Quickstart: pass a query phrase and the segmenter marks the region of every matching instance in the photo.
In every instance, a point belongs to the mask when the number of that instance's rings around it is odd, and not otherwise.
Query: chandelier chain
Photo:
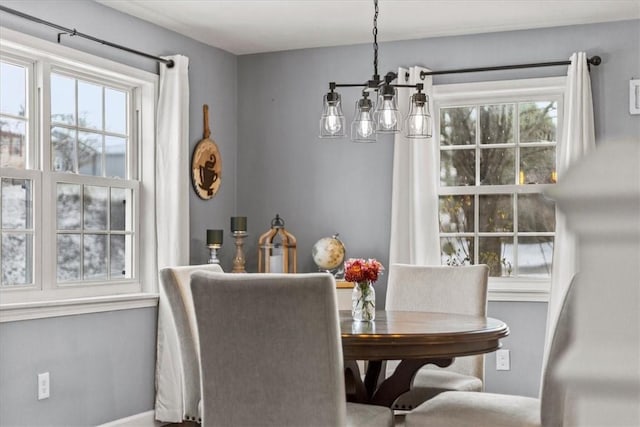
[[[374,41],[373,45],[374,49],[374,75],[377,76],[378,74],[378,50],[377,35],[378,31],[377,26],[377,20],[379,11],[378,4],[378,0],[374,0],[374,5],[375,9],[373,23],[373,31]]]

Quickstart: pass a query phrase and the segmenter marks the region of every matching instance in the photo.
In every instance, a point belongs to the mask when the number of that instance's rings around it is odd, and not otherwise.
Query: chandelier
[[[320,122],[320,138],[341,138],[346,137],[346,123],[341,104],[341,95],[334,90],[339,87],[362,87],[362,98],[355,102],[355,113],[351,128],[351,140],[355,142],[376,142],[377,134],[395,134],[401,132],[404,123],[404,134],[407,138],[418,139],[430,138],[432,125],[429,110],[428,96],[422,92],[424,88],[422,83],[411,85],[391,83],[398,78],[397,73],[389,72],[381,79],[378,73],[378,49],[377,36],[378,0],[374,0],[373,37],[373,47],[374,55],[373,64],[374,72],[372,78],[365,83],[355,84],[341,84],[334,82],[329,82],[329,92],[323,97],[323,110]],[[397,88],[412,88],[418,91],[410,97],[409,113],[404,121],[397,105]],[[375,107],[370,95],[377,100]]]

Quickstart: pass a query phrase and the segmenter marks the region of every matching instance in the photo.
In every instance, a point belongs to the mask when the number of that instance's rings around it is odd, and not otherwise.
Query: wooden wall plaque
[[[192,158],[192,180],[194,189],[200,198],[207,200],[212,198],[217,192],[221,184],[222,162],[221,156],[217,145],[214,140],[210,139],[210,132],[208,114],[208,105],[203,105],[204,126],[203,139],[199,141],[194,150]]]

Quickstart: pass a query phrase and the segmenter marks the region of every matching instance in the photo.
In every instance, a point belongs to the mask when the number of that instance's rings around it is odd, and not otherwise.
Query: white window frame
[[[2,168],[3,176],[32,178],[34,185],[34,285],[0,290],[0,322],[102,311],[153,306],[157,304],[157,268],[155,234],[155,123],[158,83],[157,75],[63,46],[4,28],[0,36],[0,55],[32,64],[29,81],[33,89],[28,94],[30,138],[36,149],[28,151],[27,163],[32,169],[23,170]],[[97,77],[101,83],[120,88],[130,88],[134,95],[129,121],[129,145],[127,170],[136,172],[131,181],[122,181],[123,186],[137,189],[134,199],[134,228],[136,236],[132,257],[136,257],[134,279],[106,283],[56,284],[56,256],[43,257],[47,253],[56,253],[55,196],[56,180],[105,185],[119,181],[109,178],[84,176],[50,171],[50,118],[49,81],[43,77],[49,76],[52,69],[72,71],[76,78],[91,80],[92,76]],[[144,212],[145,220],[140,219],[139,212]],[[47,209],[52,210],[46,215],[42,214]]]
[[[550,77],[529,79],[481,82],[441,85],[433,86],[434,110],[433,116],[435,123],[434,138],[433,143],[437,145],[438,161],[440,165],[440,132],[439,123],[440,109],[445,107],[474,104],[496,104],[522,102],[524,98],[531,101],[552,99],[558,101],[557,142],[556,147],[560,143],[562,124],[563,101],[566,81],[566,77]],[[490,277],[488,297],[489,301],[523,301],[548,302],[551,279]],[[515,185],[511,186],[507,185],[501,190],[496,189],[496,193],[504,193],[513,192]],[[524,193],[528,192],[525,188],[515,190]],[[439,189],[439,179],[437,184]]]

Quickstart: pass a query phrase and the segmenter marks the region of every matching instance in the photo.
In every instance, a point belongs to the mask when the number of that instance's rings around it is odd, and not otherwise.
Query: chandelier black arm
[[[331,84],[330,82],[330,88],[343,87],[368,87],[368,83],[348,84],[341,84],[335,83]]]
[[[422,83],[418,83],[413,85],[407,84],[390,84],[390,86],[398,88],[414,88],[422,90],[423,89],[423,85]]]
[[[392,84],[391,82],[397,78],[397,73],[390,72],[385,75],[384,80],[380,80],[374,79],[362,84],[341,84],[333,82],[329,84],[331,90],[333,90],[337,87],[365,87],[371,89],[377,89],[384,85],[388,85],[393,87],[402,88],[413,88],[421,90],[423,89],[423,83],[418,83],[413,85],[405,84]]]

